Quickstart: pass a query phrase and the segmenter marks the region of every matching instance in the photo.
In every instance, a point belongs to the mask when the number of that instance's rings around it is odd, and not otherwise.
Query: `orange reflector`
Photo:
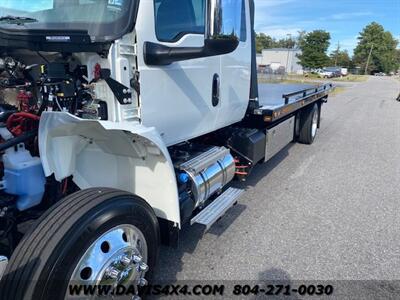
[[[264,121],[267,122],[271,122],[272,121],[272,117],[268,116],[264,116]]]

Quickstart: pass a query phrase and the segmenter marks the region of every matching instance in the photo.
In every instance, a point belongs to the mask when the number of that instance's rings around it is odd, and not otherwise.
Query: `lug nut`
[[[142,262],[141,264],[140,262],[139,269],[141,272],[146,272],[149,268],[147,264]]]
[[[142,256],[138,255],[133,255],[132,259],[135,264],[141,263],[143,259]]]
[[[144,278],[140,278],[138,281],[138,285],[142,287],[146,286],[148,285],[148,281]]]
[[[127,255],[123,255],[120,260],[120,264],[126,267],[127,266],[131,264],[132,260],[132,258]]]
[[[108,279],[113,279],[113,280],[117,279],[120,273],[120,271],[113,267],[109,267],[106,271],[105,274]]]

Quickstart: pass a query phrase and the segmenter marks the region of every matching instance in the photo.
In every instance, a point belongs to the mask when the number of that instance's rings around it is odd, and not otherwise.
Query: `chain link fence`
[[[258,79],[262,81],[275,82],[283,81],[287,79],[288,75],[284,66],[280,66],[280,67],[276,69],[272,69],[271,67],[267,66],[259,66],[258,71]]]

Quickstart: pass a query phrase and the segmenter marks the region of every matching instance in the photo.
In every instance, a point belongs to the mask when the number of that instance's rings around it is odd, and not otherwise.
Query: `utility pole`
[[[339,53],[340,49],[340,42],[338,41],[336,53],[335,62],[335,68],[337,66]]]
[[[290,46],[291,45],[287,44],[288,49],[287,58],[286,69],[286,73],[289,74],[289,62],[290,50]],[[287,34],[288,38],[288,42],[292,41],[291,40],[292,35],[291,34]]]
[[[375,45],[371,44],[371,46],[367,61],[365,69],[365,71],[364,75],[367,75],[369,65],[372,53],[373,47]]]

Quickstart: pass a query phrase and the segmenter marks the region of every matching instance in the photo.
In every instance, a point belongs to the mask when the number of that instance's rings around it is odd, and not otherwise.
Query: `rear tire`
[[[146,279],[150,279],[156,265],[158,258],[160,237],[158,221],[151,207],[142,199],[129,193],[107,188],[95,188],[80,191],[67,197],[52,208],[41,217],[30,232],[26,234],[13,254],[0,284],[0,299],[11,299],[15,300],[30,299],[40,300],[63,299],[67,294],[69,285],[75,277],[74,273],[81,274],[82,267],[92,264],[95,268],[86,272],[78,283],[91,284],[96,275],[106,274],[105,269],[110,267],[110,262],[117,254],[118,248],[118,259],[122,258],[120,254],[135,253],[135,248],[143,250],[145,244],[146,253],[143,257],[143,268],[132,261],[129,266],[128,279],[143,278],[144,272]],[[103,241],[100,248],[98,241],[105,236],[111,242],[107,245]],[[113,261],[113,265],[125,271],[120,260]],[[115,235],[109,237],[110,232],[117,233],[118,240],[114,241]],[[86,260],[86,257],[92,257],[94,252],[96,259]],[[147,264],[149,272],[142,271]],[[123,278],[122,270],[117,280]],[[94,271],[102,266],[98,274]],[[138,244],[130,248],[130,244]],[[98,262],[102,254],[104,258]],[[138,255],[142,255],[139,250]]]
[[[316,103],[313,105],[311,105],[303,109],[300,114],[299,129],[299,134],[298,141],[299,143],[311,145],[314,141],[317,134],[319,123],[319,107]]]

